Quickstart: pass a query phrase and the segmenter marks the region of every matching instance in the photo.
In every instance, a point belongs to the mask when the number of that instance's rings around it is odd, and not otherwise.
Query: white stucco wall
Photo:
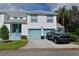
[[[53,16],[53,22],[54,20],[53,24],[56,30],[57,30],[57,16]]]
[[[32,28],[30,29],[34,28],[32,29],[37,28],[41,28],[42,25],[44,27],[42,28],[48,29],[52,29],[53,28],[57,29],[57,24],[56,26],[57,22],[56,18],[58,17],[54,16],[53,17],[53,22],[51,23],[47,23],[47,16],[43,16],[43,15],[38,16],[38,23],[32,23],[31,20],[31,16],[29,14],[28,16],[27,19],[28,17],[27,24],[29,29]]]
[[[28,35],[28,33],[27,24],[22,24],[21,31],[21,35],[29,36]]]
[[[4,23],[4,15],[2,14],[0,14],[0,28]]]

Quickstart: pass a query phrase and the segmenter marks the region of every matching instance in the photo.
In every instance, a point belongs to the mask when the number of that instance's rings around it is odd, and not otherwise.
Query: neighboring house
[[[26,36],[31,39],[40,39],[42,35],[46,36],[46,33],[53,29],[58,30],[58,28],[59,28],[63,29],[63,25],[62,27],[58,25],[57,20],[57,13],[50,12],[46,11],[20,11],[14,10],[16,11],[6,10],[0,10],[0,28],[4,23],[6,25],[9,31],[9,39],[14,40],[22,39],[21,38],[21,36]]]
[[[61,24],[57,23],[57,30],[54,31],[57,33],[65,33],[64,25],[63,27]]]

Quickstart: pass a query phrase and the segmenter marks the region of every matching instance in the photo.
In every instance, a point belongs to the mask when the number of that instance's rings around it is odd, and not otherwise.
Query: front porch
[[[10,24],[10,28],[9,39],[14,40],[20,40],[21,38],[21,24]]]
[[[21,36],[26,36],[27,33],[26,32],[28,31],[24,30],[24,27],[26,28],[27,27],[26,24],[5,24],[7,27],[9,31],[9,40],[20,40],[21,38]],[[24,25],[25,25],[26,26],[24,26]]]

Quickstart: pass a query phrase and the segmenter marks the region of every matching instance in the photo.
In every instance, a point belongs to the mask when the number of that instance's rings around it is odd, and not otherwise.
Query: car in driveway
[[[56,43],[70,43],[70,36],[65,34],[66,33],[56,33],[52,31],[51,31],[47,33],[46,38],[47,39],[52,41]]]

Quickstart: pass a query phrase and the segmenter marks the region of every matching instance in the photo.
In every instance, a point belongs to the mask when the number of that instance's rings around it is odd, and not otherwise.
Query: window
[[[35,22],[34,23],[38,22],[37,16],[36,15],[32,15],[31,18],[31,22]]]
[[[19,17],[14,17],[14,19],[17,19]]]
[[[37,22],[37,19],[31,19],[31,22]]]
[[[23,19],[23,17],[18,17],[21,19]]]
[[[53,16],[47,16],[47,21],[48,23],[52,23],[53,21]]]

